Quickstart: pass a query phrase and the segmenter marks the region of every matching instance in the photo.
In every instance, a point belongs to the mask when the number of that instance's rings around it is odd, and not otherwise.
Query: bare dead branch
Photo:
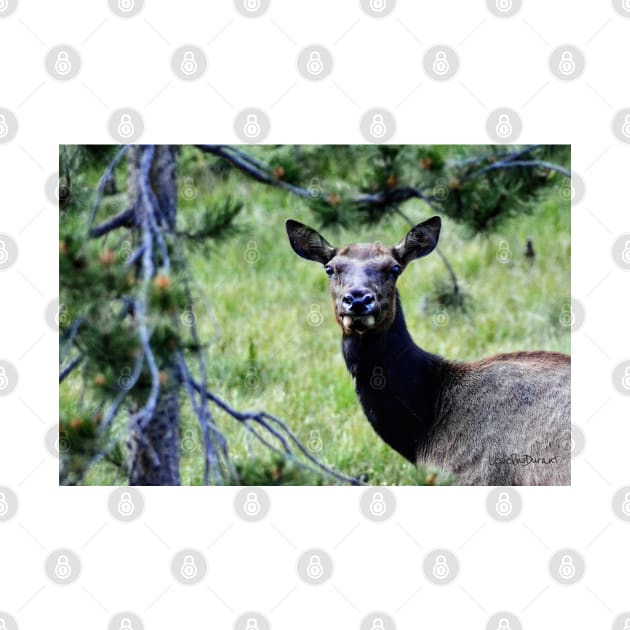
[[[204,391],[206,396],[221,409],[235,419],[247,426],[247,422],[254,422],[264,429],[280,442],[283,447],[283,452],[279,451],[267,442],[264,444],[293,459],[297,464],[314,472],[323,472],[339,481],[353,485],[363,485],[361,481],[357,479],[338,472],[324,464],[314,457],[282,420],[265,411],[253,412],[239,412],[199,383],[191,379],[190,383],[198,391]],[[290,444],[294,445],[298,450],[310,463],[309,465],[294,456],[291,449]],[[275,424],[279,429],[274,428],[271,423]],[[260,441],[260,436],[253,433]]]
[[[60,372],[59,377],[59,384],[66,378],[81,364],[85,357],[86,356],[82,354],[74,359]]]
[[[110,179],[116,166],[129,149],[130,145],[123,145],[105,169],[104,172],[99,181],[96,192],[96,198],[88,223],[88,233],[90,232],[99,208],[105,186]]]
[[[133,209],[129,208],[114,217],[94,228],[90,229],[90,237],[97,238],[105,235],[117,228],[124,227],[128,228],[133,226],[135,221],[135,213]]]

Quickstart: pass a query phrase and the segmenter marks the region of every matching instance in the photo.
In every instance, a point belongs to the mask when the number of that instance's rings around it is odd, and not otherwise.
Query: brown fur
[[[526,362],[534,367],[538,364],[542,367],[557,367],[570,365],[571,360],[569,356],[562,353],[547,351],[518,351],[509,353],[500,353],[474,362],[459,364],[459,367],[463,370],[471,370],[482,369],[498,362],[517,362],[521,361]]]

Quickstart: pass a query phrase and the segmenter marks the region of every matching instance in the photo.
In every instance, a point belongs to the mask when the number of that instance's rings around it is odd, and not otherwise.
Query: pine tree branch
[[[353,198],[354,202],[359,205],[371,205],[379,207],[384,207],[404,202],[413,198],[418,198],[424,201],[431,207],[435,202],[435,199],[425,194],[422,188],[411,186],[402,186],[388,189],[372,194],[366,194]]]
[[[289,183],[275,177],[270,167],[262,162],[250,156],[241,150],[227,145],[195,145],[201,150],[226,160],[238,169],[260,183],[285,190],[310,201],[316,200],[312,191]],[[430,205],[434,200],[425,194],[422,188],[411,186],[401,186],[371,194],[364,194],[354,197],[351,201],[358,205],[370,205],[378,207],[384,207],[391,204],[400,203],[413,198],[420,198]]]
[[[195,145],[201,150],[226,160],[239,170],[248,175],[260,183],[285,190],[305,199],[312,199],[312,194],[307,190],[291,184],[275,177],[270,168],[266,165],[238,149],[227,145]]]
[[[208,486],[210,469],[212,469],[214,480],[218,483],[224,482],[219,463],[227,472],[229,479],[236,480],[237,476],[236,472],[229,457],[227,440],[216,425],[207,404],[208,398],[204,390],[198,390],[192,386],[193,379],[182,353],[177,353],[177,363],[180,379],[188,395],[200,425],[204,439],[205,460],[204,473],[204,484]],[[212,443],[214,435],[219,444],[219,449],[215,448]],[[201,401],[197,402],[195,391],[199,394]],[[202,370],[205,375],[205,360]],[[203,351],[199,351],[199,355],[203,355]],[[217,455],[221,455],[221,463]]]
[[[88,224],[88,233],[90,233],[99,207],[106,184],[111,179],[114,169],[130,148],[130,145],[123,145],[105,169],[100,179],[97,187],[95,203],[94,203]]]
[[[134,209],[128,208],[114,217],[94,228],[91,228],[89,234],[91,238],[97,238],[105,235],[117,228],[124,227],[131,228],[135,223],[135,214]]]
[[[488,165],[465,175],[460,178],[460,183],[477,178],[489,172],[499,169],[517,167],[538,167],[554,171],[559,173],[565,177],[570,178],[572,174],[566,169],[558,165],[542,160],[523,160],[515,159],[514,156]]]
[[[289,457],[299,465],[315,472],[323,472],[339,481],[353,485],[363,485],[361,481],[357,479],[338,472],[324,464],[314,457],[282,420],[265,411],[255,412],[239,412],[209,390],[196,381],[189,374],[185,377],[189,380],[190,385],[199,392],[203,391],[208,399],[229,415],[243,424],[260,441],[280,454]],[[271,444],[248,426],[247,422],[252,422],[261,427],[281,443],[282,451]],[[311,464],[307,464],[296,457],[291,448],[292,443],[298,450]],[[271,425],[277,425],[277,429]]]
[[[59,377],[59,383],[63,382],[82,362],[86,356],[83,354],[74,359],[60,372]]]

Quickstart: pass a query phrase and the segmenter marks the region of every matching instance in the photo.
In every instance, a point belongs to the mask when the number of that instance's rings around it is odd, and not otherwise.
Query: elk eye
[[[402,272],[402,267],[399,265],[395,265],[390,269],[390,273],[396,277]]]
[[[332,267],[333,266],[327,265],[325,266],[325,270],[328,276],[332,276],[334,272],[334,271]]]

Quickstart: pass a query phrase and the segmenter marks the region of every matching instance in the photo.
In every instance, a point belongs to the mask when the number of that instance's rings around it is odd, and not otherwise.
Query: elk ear
[[[330,261],[335,255],[336,251],[334,247],[329,243],[315,230],[299,222],[289,219],[285,224],[289,240],[292,247],[296,254],[303,258],[324,264]]]
[[[413,260],[427,255],[432,252],[437,245],[441,226],[441,220],[439,216],[435,216],[413,227],[402,241],[398,245],[393,248],[393,255],[400,261],[406,265]]]

